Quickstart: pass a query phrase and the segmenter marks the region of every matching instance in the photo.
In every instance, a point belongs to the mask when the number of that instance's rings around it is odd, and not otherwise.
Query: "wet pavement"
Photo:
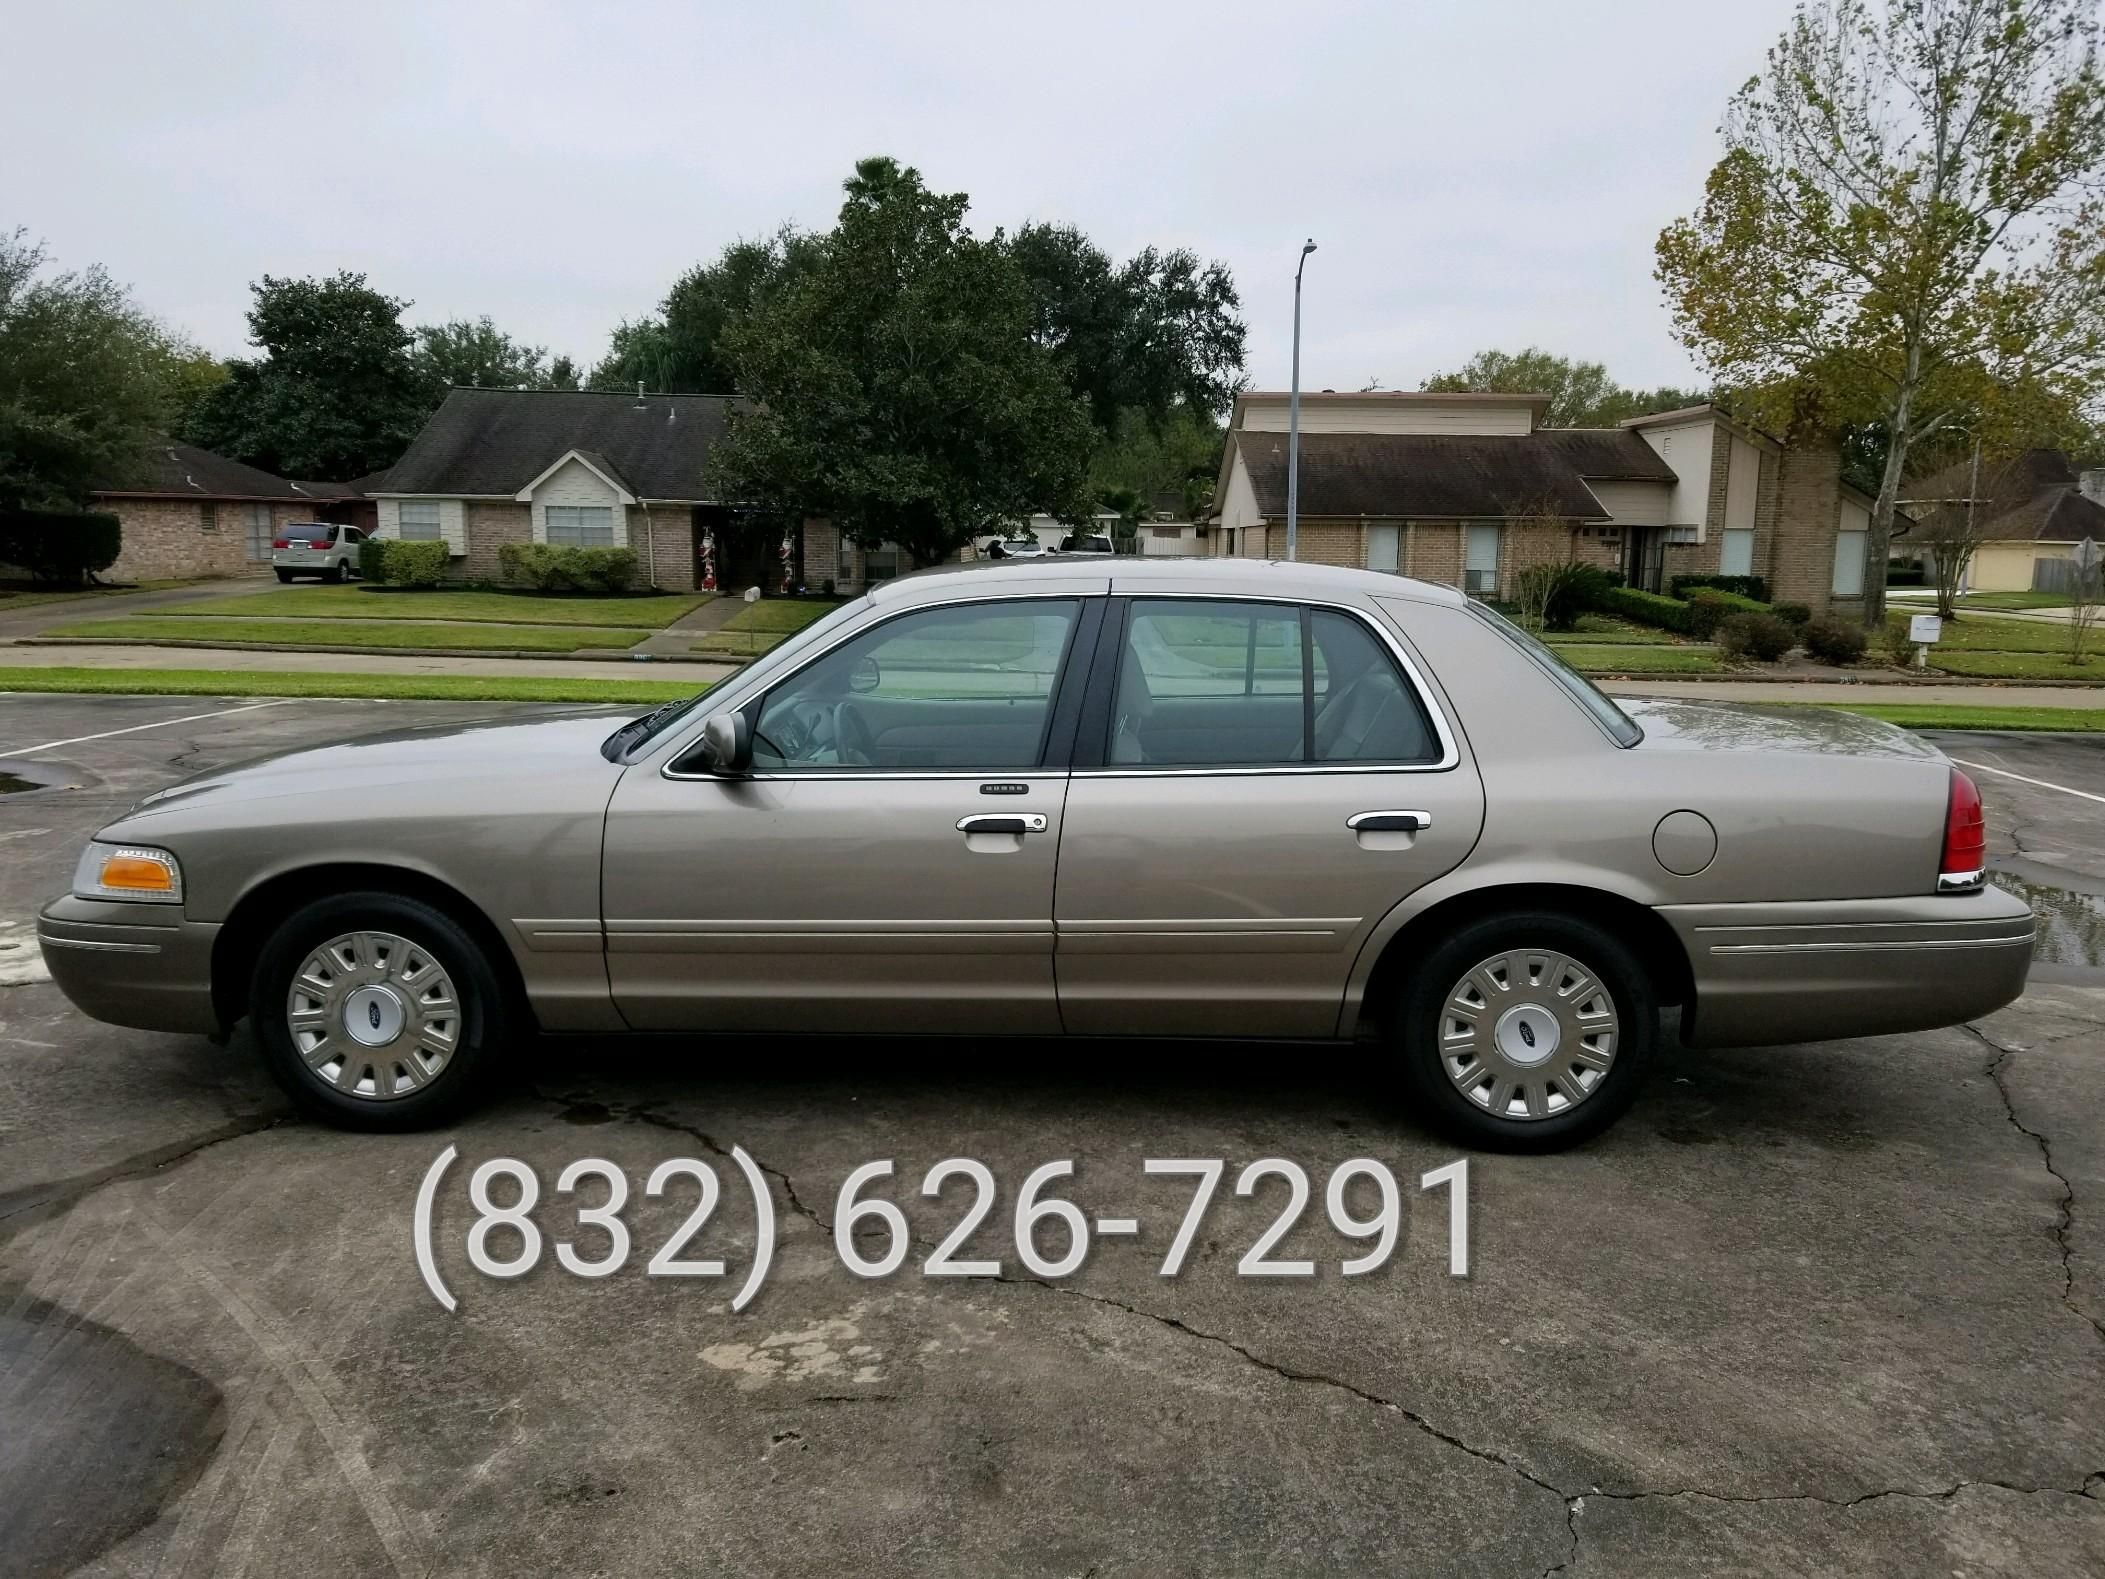
[[[1457,1154],[1398,1113],[1347,1053],[1301,1048],[779,1041],[546,1043],[496,1104],[445,1135],[351,1137],[289,1121],[242,1032],[227,1046],[90,1024],[43,981],[0,988],[0,1574],[1296,1574],[2081,1573],[2105,1571],[2105,981],[2090,903],[2104,886],[2105,742],[1951,734],[1938,744],[1980,766],[1998,882],[2030,885],[2049,923],[2033,992],[1975,1028],[1836,1044],[1671,1055],[1635,1109],[1603,1139],[1557,1158],[1472,1158],[1472,1275],[1447,1276],[1447,1210],[1414,1184]],[[576,709],[307,702],[222,714],[206,699],[0,698],[0,750],[75,740],[24,760],[76,786],[0,798],[0,927],[60,888],[93,828],[152,787],[243,756],[419,719]],[[1285,1197],[1221,1198],[1177,1279],[1155,1271],[1190,1186],[1141,1175],[1143,1157],[1295,1158],[1315,1170],[1370,1154],[1406,1181],[1402,1242],[1382,1274],[1340,1279],[1337,1236],[1303,1223],[1274,1252],[1321,1259],[1316,1280],[1253,1281],[1235,1267]],[[466,1263],[465,1165],[504,1155],[532,1164],[547,1191],[567,1160],[603,1156],[631,1180],[632,1264],[596,1281],[541,1263],[515,1281],[484,1279]],[[1032,1166],[1074,1157],[1068,1198],[1146,1224],[1063,1279],[1025,1274],[992,1222],[974,1245],[1008,1266],[998,1280],[939,1281],[913,1271],[963,1209],[963,1192],[922,1202],[913,1186],[936,1160],[983,1159],[1010,1203]],[[777,1266],[750,1312],[734,1316],[721,1281],[641,1273],[694,1205],[691,1184],[644,1196],[655,1163],[690,1155],[722,1173],[726,1200],[701,1244],[742,1270],[756,1245],[731,1148],[755,1160],[779,1214]],[[895,1157],[916,1244],[907,1273],[863,1281],[839,1264],[836,1192],[857,1163]],[[449,1141],[463,1154],[438,1205],[437,1266],[461,1301],[449,1316],[420,1282],[410,1242],[418,1180]],[[552,1235],[595,1257],[605,1240],[543,1207]]]

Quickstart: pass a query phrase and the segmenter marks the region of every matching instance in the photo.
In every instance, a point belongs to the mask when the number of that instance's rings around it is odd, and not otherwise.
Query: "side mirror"
[[[740,776],[750,771],[752,758],[751,730],[743,710],[716,713],[706,721],[697,752],[699,760],[705,771],[718,776]]]
[[[874,656],[866,655],[857,662],[849,676],[849,689],[855,694],[865,694],[875,691],[882,682],[881,666]]]

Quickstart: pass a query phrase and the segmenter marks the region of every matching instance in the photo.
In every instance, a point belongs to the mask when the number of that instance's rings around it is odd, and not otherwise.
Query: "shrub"
[[[1721,622],[1716,631],[1717,643],[1727,654],[1763,662],[1775,662],[1796,644],[1796,633],[1790,625],[1770,613],[1741,612],[1730,615]]]
[[[1926,584],[1926,577],[1923,567],[1919,564],[1889,564],[1885,577],[1887,586],[1922,586]]]
[[[380,580],[388,585],[407,588],[429,588],[438,586],[445,576],[451,558],[449,545],[443,541],[413,541],[389,540],[383,552]],[[371,575],[363,568],[370,562],[361,557],[362,572]]]
[[[1737,612],[1718,592],[1700,589],[1687,599],[1686,633],[1697,639],[1706,641],[1712,639],[1720,623],[1729,616]]]
[[[1800,638],[1809,655],[1821,661],[1840,666],[1851,666],[1863,658],[1868,645],[1868,635],[1859,625],[1831,618],[1810,621],[1802,630]]]
[[[20,567],[37,583],[77,586],[114,563],[122,548],[121,522],[115,515],[99,513],[22,511],[0,512],[0,563]]]
[[[1573,631],[1579,615],[1595,607],[1611,587],[1606,572],[1595,566],[1574,562],[1538,564],[1522,571],[1517,579],[1516,600],[1521,608],[1539,609],[1544,628],[1551,631]]]
[[[512,543],[500,548],[500,566],[506,582],[522,583],[544,592],[592,591],[617,592],[627,590],[634,581],[638,567],[637,557],[631,549],[612,547],[579,547],[532,543]]]
[[[1773,605],[1771,612],[1787,623],[1801,628],[1810,622],[1813,616],[1809,606],[1795,603],[1781,603]]]
[[[375,585],[384,584],[387,579],[387,552],[390,541],[369,535],[361,545],[359,561],[359,574],[364,581]]]
[[[1623,586],[1611,586],[1601,593],[1595,607],[1600,611],[1644,625],[1685,633],[1688,621],[1688,605],[1676,599]]]
[[[1757,602],[1767,601],[1767,588],[1764,578],[1752,575],[1690,574],[1670,578],[1668,589],[1671,596],[1686,599],[1696,590],[1708,589],[1732,593]]]
[[[1888,661],[1898,667],[1911,667],[1914,663],[1916,647],[1909,634],[1909,624],[1905,615],[1887,622],[1881,631],[1882,645]]]

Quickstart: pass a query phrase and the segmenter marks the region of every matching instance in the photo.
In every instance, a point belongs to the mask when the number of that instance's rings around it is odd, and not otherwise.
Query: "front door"
[[[753,721],[753,772],[732,780],[681,767],[630,769],[608,808],[603,887],[609,977],[619,1012],[637,1029],[1045,1033],[1059,1030],[1053,971],[1052,895],[1067,779],[1065,767],[1047,767],[1057,692],[1086,602],[1073,597],[989,601],[904,613],[829,648],[742,708]]]
[[[1080,1033],[1325,1037],[1335,1033],[1350,970],[1371,929],[1411,891],[1454,868],[1474,845],[1483,821],[1483,794],[1475,771],[1373,617],[1351,610],[1220,599],[1135,598],[1106,616],[1106,708],[1083,715],[1065,811],[1055,903],[1060,1001],[1065,1029]]]

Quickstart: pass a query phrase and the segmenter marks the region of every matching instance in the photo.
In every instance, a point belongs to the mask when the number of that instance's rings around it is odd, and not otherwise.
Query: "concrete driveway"
[[[2105,750],[2092,740],[1951,736],[1945,749],[2014,777],[1983,774],[1998,864],[2067,911],[2035,991],[1982,1026],[1876,1041],[1673,1056],[1635,1110],[1604,1139],[1558,1158],[1471,1158],[1472,1271],[1448,1276],[1446,1200],[1414,1185],[1457,1154],[1391,1107],[1373,1069],[1305,1048],[718,1040],[540,1047],[500,1103],[450,1134],[353,1138],[287,1120],[242,1034],[228,1047],[89,1024],[43,982],[0,990],[0,1571],[24,1574],[1590,1574],[2081,1573],[2105,1570],[2105,942],[2105,800]],[[238,757],[407,720],[490,714],[496,706],[2,697],[0,768],[76,786],[0,796],[0,923],[24,923],[98,823],[152,787]],[[1409,1231],[1385,1272],[1339,1278],[1348,1245],[1312,1215],[1275,1252],[1318,1259],[1315,1280],[1255,1281],[1234,1270],[1285,1196],[1220,1197],[1179,1278],[1156,1275],[1190,1186],[1140,1172],[1158,1157],[1293,1158],[1314,1172],[1371,1155],[1404,1179]],[[627,1172],[637,1255],[600,1281],[541,1264],[513,1282],[468,1267],[466,1167],[501,1156],[530,1163],[547,1193],[566,1161],[600,1156]],[[641,1182],[658,1161],[693,1156],[722,1172],[726,1200],[689,1255],[720,1254],[742,1272],[756,1241],[732,1147],[758,1160],[780,1219],[775,1270],[751,1309],[733,1315],[727,1281],[642,1274],[695,1201],[691,1181],[646,1201]],[[1001,1222],[1033,1166],[1072,1157],[1071,1199],[1142,1224],[1065,1279],[1023,1273]],[[901,1274],[867,1282],[842,1270],[832,1231],[842,1179],[872,1158],[895,1158],[917,1248]],[[1004,1260],[1000,1279],[930,1280],[916,1270],[967,1198],[919,1199],[920,1174],[952,1155],[984,1160],[1004,1193],[971,1253]],[[420,1177],[447,1143],[461,1151],[438,1204],[437,1265],[461,1301],[449,1316],[418,1279],[411,1228]],[[589,1257],[606,1241],[545,1203],[537,1217]]]

